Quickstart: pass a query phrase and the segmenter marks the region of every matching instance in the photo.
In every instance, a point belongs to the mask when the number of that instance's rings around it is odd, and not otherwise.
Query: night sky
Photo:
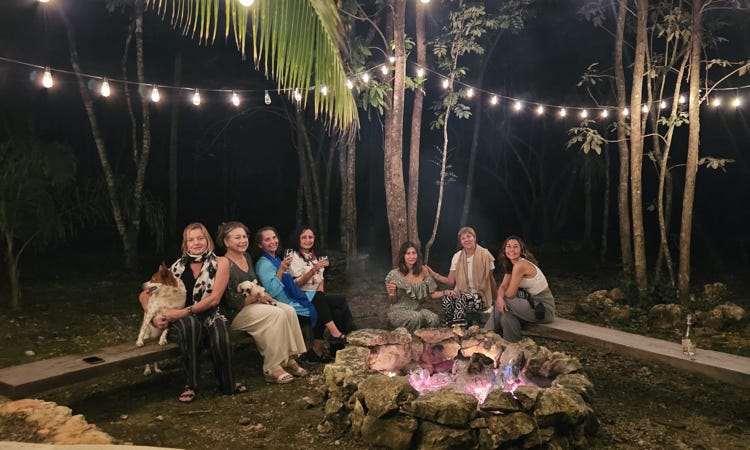
[[[193,221],[204,221],[212,231],[221,220],[242,220],[253,230],[268,224],[277,226],[284,236],[293,228],[299,171],[290,129],[281,110],[289,103],[272,91],[276,84],[239,57],[232,40],[226,43],[221,35],[213,45],[201,46],[149,11],[146,18],[146,78],[161,85],[173,85],[174,57],[181,51],[183,60],[182,85],[192,88],[248,90],[239,109],[229,104],[227,94],[206,93],[198,109],[189,102],[192,91],[161,90],[162,101],[152,109],[152,157],[147,178],[149,194],[167,203],[167,158],[171,102],[180,102],[178,227]],[[576,84],[581,74],[593,61],[608,69],[612,45],[610,36],[575,15],[576,1],[542,1],[536,17],[517,35],[506,33],[493,54],[484,89],[511,97],[554,105],[588,106],[591,101]],[[745,272],[750,264],[750,241],[748,237],[750,189],[749,126],[750,89],[741,90],[746,108],[705,109],[702,118],[702,154],[735,159],[725,172],[699,168],[694,227],[694,251],[711,264],[729,257]],[[507,194],[492,175],[498,152],[509,152],[508,142],[521,142],[545,153],[546,176],[551,182],[581,152],[565,148],[568,129],[578,124],[576,120],[559,121],[551,111],[541,120],[529,110],[516,114],[503,104],[492,110],[485,108],[471,224],[477,228],[480,242],[493,247],[510,234],[521,234],[523,227],[513,213]],[[73,75],[55,74],[55,87],[47,91],[31,80],[32,68],[0,60],[0,138],[31,129],[45,140],[68,143],[78,156],[80,180],[102,177],[88,122]],[[6,0],[0,20],[0,57],[63,70],[71,70],[65,33],[57,14],[33,0]],[[121,80],[120,65],[128,17],[120,11],[108,12],[100,0],[62,1],[76,29],[83,72]],[[360,245],[365,251],[382,252],[388,249],[382,176],[382,131],[379,119],[362,114],[358,146],[357,179]],[[452,152],[451,163],[458,180],[448,185],[436,250],[447,254],[454,246],[463,194],[473,119],[452,122],[450,134]],[[430,235],[437,192],[434,146],[441,145],[441,132],[428,129],[433,114],[425,107],[419,219],[423,243]],[[113,95],[107,100],[94,96],[107,143],[116,151],[115,165],[126,163],[128,126],[121,86],[112,83]],[[552,242],[580,241],[583,192],[579,173],[561,174],[576,177],[570,211]],[[610,249],[614,260],[619,247],[616,231],[616,147],[612,145],[612,180]],[[732,45],[719,56],[730,58],[748,58],[750,46],[747,32],[731,31]],[[337,247],[338,209],[338,183],[333,183],[331,215],[332,247]],[[653,199],[654,171],[644,161],[644,204]],[[508,176],[515,194],[526,199],[528,189],[511,164]],[[595,236],[599,235],[601,179],[595,183]],[[427,107],[440,89],[436,76],[427,81]],[[684,139],[679,137],[673,150],[677,164],[682,162]],[[681,169],[674,172],[678,194],[674,204],[681,204]],[[465,62],[474,70],[465,81],[470,84],[476,80],[477,58]],[[541,245],[541,231],[536,227],[527,238]],[[750,86],[747,75],[726,86]],[[263,104],[263,90],[271,89],[272,105]],[[103,224],[101,234],[111,238],[114,228]],[[656,236],[649,233],[647,246],[656,249]],[[672,235],[677,239],[679,217],[674,217]],[[655,213],[644,212],[649,225],[655,223]],[[411,95],[407,95],[406,121],[410,118]],[[141,247],[150,248],[148,236],[142,238]],[[429,28],[434,29],[438,19],[431,16]],[[743,23],[732,24],[738,31]]]

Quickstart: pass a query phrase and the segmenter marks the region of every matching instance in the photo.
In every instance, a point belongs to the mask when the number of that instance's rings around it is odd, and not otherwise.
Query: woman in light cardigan
[[[493,274],[494,267],[494,258],[488,250],[476,243],[476,234],[472,227],[462,227],[458,233],[458,242],[462,249],[455,253],[452,259],[448,276],[442,276],[428,267],[429,272],[435,279],[451,288],[443,291],[442,302],[445,313],[445,325],[466,327],[468,323],[466,316],[466,312],[477,312],[489,309],[492,305],[492,300],[497,289]]]

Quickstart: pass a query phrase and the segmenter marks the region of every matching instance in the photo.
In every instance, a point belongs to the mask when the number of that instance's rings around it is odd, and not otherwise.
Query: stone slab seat
[[[170,343],[161,347],[156,340],[150,340],[142,347],[138,347],[132,342],[110,346],[85,353],[55,357],[0,369],[0,394],[13,399],[22,398],[28,395],[72,384],[112,373],[118,370],[179,356],[180,351],[176,344]],[[232,332],[232,340],[236,343],[252,342],[252,338],[244,332]]]
[[[560,318],[556,318],[553,322],[546,324],[527,324],[524,328],[524,334],[528,335],[587,344],[628,357],[667,365],[686,371],[701,374],[739,387],[750,388],[750,358],[710,350],[700,349],[700,343],[693,361],[683,355],[681,344],[612,329]]]

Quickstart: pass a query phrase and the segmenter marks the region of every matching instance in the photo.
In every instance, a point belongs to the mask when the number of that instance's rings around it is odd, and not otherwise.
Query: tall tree
[[[410,133],[408,190],[407,203],[407,239],[419,246],[420,242],[418,226],[418,207],[421,136],[423,105],[425,94],[423,88],[424,78],[417,75],[414,92]],[[420,70],[425,70],[426,60],[425,9],[426,5],[421,2],[416,2],[415,20],[417,65]]]

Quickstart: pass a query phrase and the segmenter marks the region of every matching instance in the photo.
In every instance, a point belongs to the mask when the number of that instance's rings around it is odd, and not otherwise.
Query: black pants
[[[312,302],[317,312],[317,323],[313,330],[313,339],[322,339],[325,331],[325,324],[332,321],[341,332],[346,334],[356,329],[351,312],[345,297],[341,295],[330,295],[323,292],[317,292],[313,298]],[[310,317],[298,316],[301,325],[310,324]]]

